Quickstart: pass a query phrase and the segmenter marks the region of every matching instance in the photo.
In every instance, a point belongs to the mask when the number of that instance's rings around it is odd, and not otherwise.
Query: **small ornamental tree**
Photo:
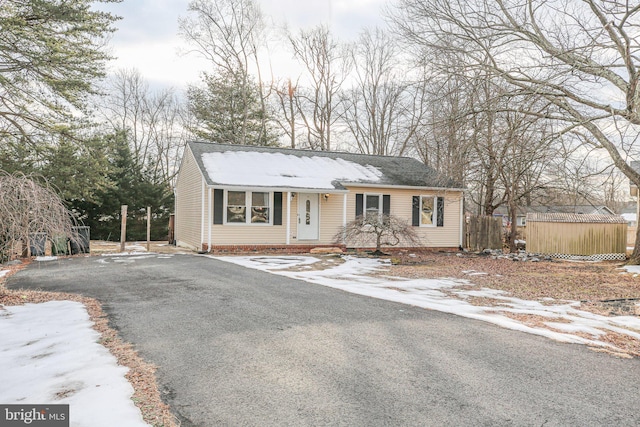
[[[391,215],[376,215],[370,214],[359,216],[341,228],[339,232],[334,235],[334,243],[346,243],[357,246],[370,246],[375,239],[375,250],[374,255],[381,255],[385,254],[380,250],[384,246],[396,246],[401,243],[411,246],[416,246],[420,244],[420,238],[409,223],[402,219]]]
[[[49,239],[61,236],[67,236],[74,240],[74,234],[72,228],[75,224],[73,216],[53,189],[47,185],[41,185],[32,177],[19,173],[13,175],[0,172],[0,197],[2,201],[0,205],[0,262],[7,260],[12,255],[14,243],[21,242],[26,246],[26,255],[30,255],[30,241],[35,233],[46,233]]]

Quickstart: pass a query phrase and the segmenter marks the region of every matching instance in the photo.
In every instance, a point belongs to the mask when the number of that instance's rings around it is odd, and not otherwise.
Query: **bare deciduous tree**
[[[288,145],[292,148],[296,148],[298,123],[297,123],[300,113],[298,106],[297,97],[298,85],[293,83],[289,78],[286,82],[278,84],[274,84],[273,91],[275,95],[278,110],[280,114],[276,115],[275,120],[278,125],[283,131],[289,141]]]
[[[251,71],[256,71],[261,111],[266,112],[266,100],[269,94],[265,90],[259,58],[260,47],[266,41],[264,19],[260,8],[255,0],[192,0],[189,5],[189,10],[193,15],[179,21],[180,33],[193,47],[193,51],[210,62],[214,66],[215,72],[225,76],[233,76],[232,81],[238,83],[238,92],[248,98],[242,102],[248,108],[245,112],[245,121],[250,120],[249,98],[253,96]],[[262,134],[258,140],[266,139],[268,118],[263,114],[262,122]],[[210,73],[203,73],[204,78],[215,79],[218,75]],[[242,143],[248,143],[246,134],[241,137]],[[239,131],[244,133],[244,126]]]
[[[100,101],[100,113],[107,124],[110,132],[121,131],[125,134],[138,169],[146,172],[159,182],[170,183],[177,172],[178,161],[187,139],[187,131],[184,125],[185,112],[172,89],[163,89],[155,92],[151,91],[148,84],[138,70],[131,69],[127,70],[118,70],[105,88],[106,95]]]
[[[471,66],[484,68],[510,85],[514,94],[538,94],[556,107],[550,118],[546,112],[541,116],[565,124],[561,133],[582,132],[590,135],[584,143],[604,148],[617,168],[635,185],[640,186],[640,172],[633,170],[628,163],[629,156],[637,156],[640,119],[640,28],[639,19],[640,7],[637,3],[615,0],[553,1],[530,0],[400,0],[392,18],[396,27],[411,44],[427,49],[437,47],[465,58],[465,62]],[[630,261],[635,264],[640,263],[640,234]]]
[[[406,155],[410,142],[414,136],[424,112],[421,104],[413,102],[416,95],[420,100],[420,85],[411,85],[406,77],[406,69],[402,68],[399,50],[394,40],[380,28],[372,30],[364,30],[352,52],[352,59],[355,77],[354,87],[348,92],[344,112],[344,121],[349,129],[358,149],[361,153],[379,155]]]
[[[332,36],[328,27],[324,26],[319,26],[311,30],[301,30],[298,36],[289,35],[289,39],[296,58],[304,64],[312,87],[307,91],[300,90],[297,97],[298,107],[303,121],[307,130],[307,143],[310,148],[325,151],[332,151],[332,127],[338,119],[337,108],[339,101],[339,92],[348,74],[351,63],[349,52],[346,46],[337,42]]]

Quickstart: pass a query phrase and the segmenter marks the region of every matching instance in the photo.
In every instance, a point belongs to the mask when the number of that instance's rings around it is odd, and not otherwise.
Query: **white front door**
[[[313,194],[299,193],[298,198],[298,240],[318,240],[319,236],[319,203],[318,194]]]

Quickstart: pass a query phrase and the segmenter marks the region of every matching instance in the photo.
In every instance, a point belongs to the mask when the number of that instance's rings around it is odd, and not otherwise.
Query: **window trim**
[[[437,227],[438,217],[437,218],[438,212],[438,195],[420,195],[419,198],[420,202],[419,203],[419,227],[427,227],[429,228],[433,227]],[[433,205],[432,222],[429,224],[423,224],[422,220],[423,204],[423,198],[431,198],[433,201]]]
[[[229,190],[225,189],[223,199],[224,203],[223,208],[223,225],[228,226],[256,226],[260,227],[265,226],[272,226],[274,217],[274,191],[252,190],[243,190],[237,189]],[[231,192],[245,192],[245,222],[228,222],[228,193]],[[252,193],[268,193],[269,211],[269,218],[268,222],[251,222]]]
[[[384,214],[384,209],[383,205],[384,203],[383,194],[381,193],[364,193],[363,198],[363,217],[366,217],[368,212],[367,211],[367,198],[370,197],[378,197],[378,216],[381,220]]]

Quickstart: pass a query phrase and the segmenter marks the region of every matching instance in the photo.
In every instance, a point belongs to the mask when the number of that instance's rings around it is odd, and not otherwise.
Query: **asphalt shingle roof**
[[[274,165],[267,163],[276,160],[283,162],[283,169],[290,160],[296,161],[300,159],[312,165],[322,166],[332,159],[338,161],[330,164],[349,166],[359,168],[364,171],[374,171],[376,175],[374,180],[367,177],[353,180],[353,175],[346,179],[337,179],[331,182],[333,189],[342,190],[346,184],[355,185],[360,184],[390,186],[400,186],[459,189],[460,185],[414,158],[366,155],[341,152],[330,152],[256,146],[249,146],[196,142],[189,142],[188,145],[194,155],[195,159],[205,178],[208,185],[226,185],[230,182],[216,182],[223,180],[211,171],[211,167],[207,168],[210,163],[211,153],[225,153],[226,158],[234,159],[234,153],[238,153],[238,157],[247,153],[261,153],[273,155],[265,155],[265,162],[257,162],[251,165],[257,174],[261,173],[260,168],[273,169]],[[246,172],[238,171],[238,183],[243,179],[241,174]],[[283,187],[295,188],[295,185],[279,185]],[[284,171],[280,178],[287,176]]]

